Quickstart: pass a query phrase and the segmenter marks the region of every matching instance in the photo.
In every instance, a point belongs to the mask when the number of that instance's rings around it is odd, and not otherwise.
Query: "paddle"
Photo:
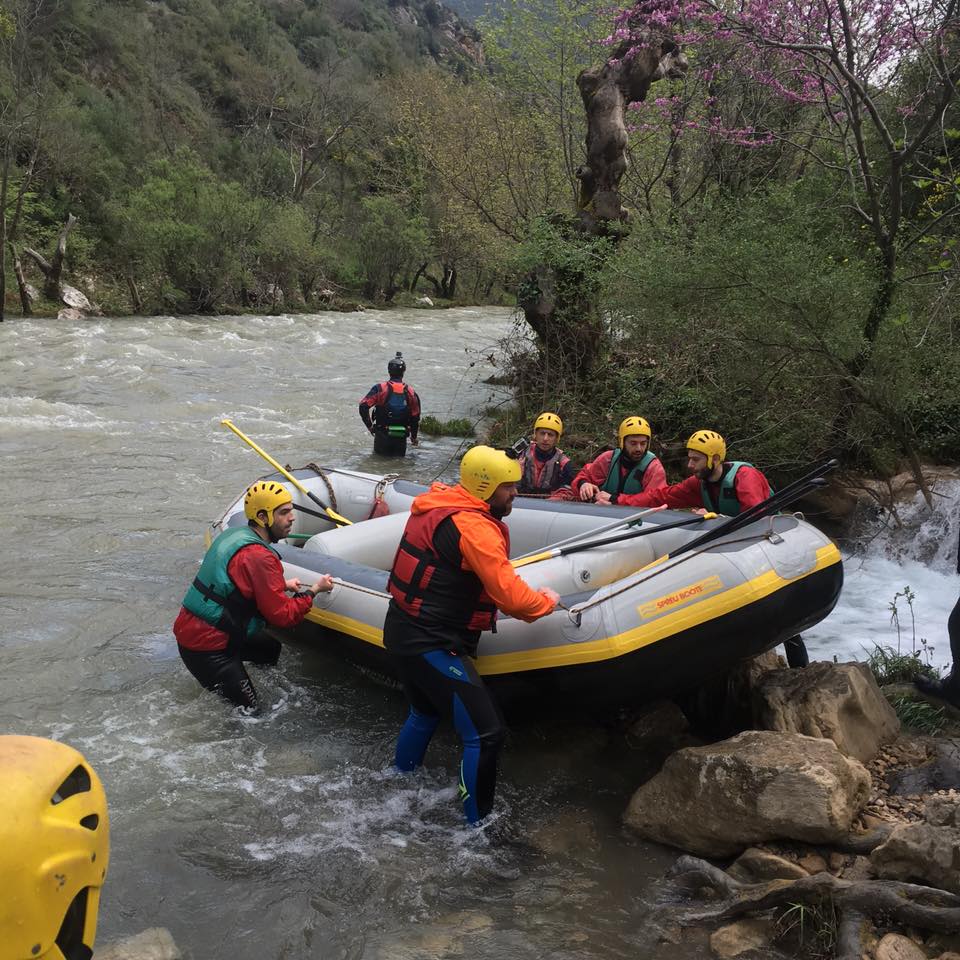
[[[517,561],[526,559],[532,556],[539,556],[546,551],[558,548],[587,537],[595,537],[600,534],[621,526],[633,525],[641,520],[641,518],[652,512],[657,512],[667,508],[664,506],[660,507],[648,508],[635,513],[618,519],[594,529],[578,533],[545,546],[534,551],[530,551],[516,558]]]
[[[325,513],[316,515],[324,519],[342,526],[351,524],[352,522],[331,509],[326,505],[315,495],[299,482],[295,477],[241,431],[228,419],[224,419],[220,422],[234,433],[269,463],[301,492],[321,508]]]
[[[811,490],[826,485],[824,474],[836,468],[838,461],[834,459],[819,465],[778,492],[747,510],[723,523],[699,537],[683,545],[673,553],[663,556],[648,566],[655,565],[701,547],[778,511],[803,496]]]
[[[630,530],[616,536],[574,543],[567,546],[556,547],[538,554],[527,556],[513,561],[513,567],[518,568],[536,562],[555,557],[569,555],[584,550],[599,546],[603,546],[668,530],[691,525],[702,522],[708,519],[715,519],[718,515],[714,513],[708,513],[671,523],[645,527],[639,530]]]

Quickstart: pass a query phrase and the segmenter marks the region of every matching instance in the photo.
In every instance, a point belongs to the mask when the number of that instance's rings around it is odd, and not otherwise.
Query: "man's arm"
[[[510,563],[500,531],[486,518],[474,512],[464,512],[453,515],[452,520],[460,533],[460,552],[464,559],[464,565],[478,576],[487,592],[500,610],[518,619],[531,622],[551,612],[555,606],[555,602],[544,594],[531,588],[517,573]]]
[[[571,485],[576,496],[580,497],[580,489],[584,483],[589,483],[599,487],[605,482],[613,455],[613,451],[606,451],[590,462],[584,465],[574,478]]]
[[[359,402],[359,414],[368,431],[372,433],[374,428],[372,423],[370,414],[371,408],[375,407],[380,401],[381,385],[376,383]]]
[[[692,475],[680,483],[645,491],[639,494],[621,494],[617,500],[617,505],[644,507],[666,506],[670,508],[699,508],[704,506],[701,492],[699,479]]]
[[[409,424],[410,434],[410,438],[415,446],[418,442],[418,434],[421,411],[420,399],[416,391],[410,388],[411,399],[409,412],[410,416]]]
[[[271,625],[283,628],[295,626],[302,621],[314,602],[311,595],[287,597],[282,565],[277,556],[265,546],[261,547],[255,544],[239,550],[228,564],[228,573],[243,595],[253,599],[261,616]]]
[[[734,490],[742,512],[768,499],[770,486],[762,472],[753,466],[743,466],[737,471],[734,481]]]
[[[642,492],[658,489],[667,486],[667,480],[665,470],[661,461],[657,457],[649,465],[643,475]]]

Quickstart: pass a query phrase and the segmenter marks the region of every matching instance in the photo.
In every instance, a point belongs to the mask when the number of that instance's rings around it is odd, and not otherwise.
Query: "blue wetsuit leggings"
[[[481,679],[471,658],[436,650],[412,656],[393,655],[392,660],[410,704],[410,711],[397,742],[395,761],[399,770],[412,771],[422,764],[427,747],[441,717],[450,718],[461,739],[463,747],[459,788],[466,818],[470,823],[477,823],[490,813],[493,805],[497,771],[497,757],[505,737],[506,729],[500,707]]]

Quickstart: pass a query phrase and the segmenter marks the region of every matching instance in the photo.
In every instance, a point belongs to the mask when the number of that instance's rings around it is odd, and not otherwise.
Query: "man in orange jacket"
[[[384,625],[384,641],[411,707],[397,744],[395,761],[398,768],[409,772],[420,766],[441,715],[452,719],[463,744],[460,791],[468,821],[477,824],[492,810],[495,789],[497,757],[505,736],[505,726],[500,708],[480,677],[473,662],[482,630],[493,630],[498,609],[529,623],[553,611],[560,597],[552,589],[533,590],[518,575],[509,561],[509,530],[501,520],[510,513],[522,472],[516,459],[506,451],[479,445],[468,450],[461,463],[459,484],[451,487],[437,482],[415,500],[396,555],[388,584],[391,599]]]

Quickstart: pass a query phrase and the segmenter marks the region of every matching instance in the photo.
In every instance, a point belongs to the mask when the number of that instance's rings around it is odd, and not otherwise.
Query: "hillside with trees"
[[[57,268],[113,313],[294,309],[432,298],[438,303],[519,303],[527,320],[510,347],[518,407],[495,427],[511,439],[541,407],[558,408],[568,425],[567,445],[582,454],[613,432],[622,414],[642,412],[670,444],[706,423],[727,435],[736,454],[768,465],[775,479],[828,451],[879,474],[928,458],[960,460],[960,354],[957,298],[960,135],[957,1],[936,0],[920,9],[902,0],[823,0],[831,16],[823,23],[795,0],[752,0],[726,22],[708,2],[642,0],[611,23],[609,7],[590,0],[495,0],[475,28],[433,0],[6,0],[0,6],[0,198],[5,306],[10,318],[28,308],[27,283],[55,297]],[[605,78],[648,49],[651,23],[683,58],[686,67],[659,75],[639,93],[624,93],[614,132],[616,183],[595,190],[585,108],[593,95],[577,77]],[[55,250],[69,223],[62,264]]]

